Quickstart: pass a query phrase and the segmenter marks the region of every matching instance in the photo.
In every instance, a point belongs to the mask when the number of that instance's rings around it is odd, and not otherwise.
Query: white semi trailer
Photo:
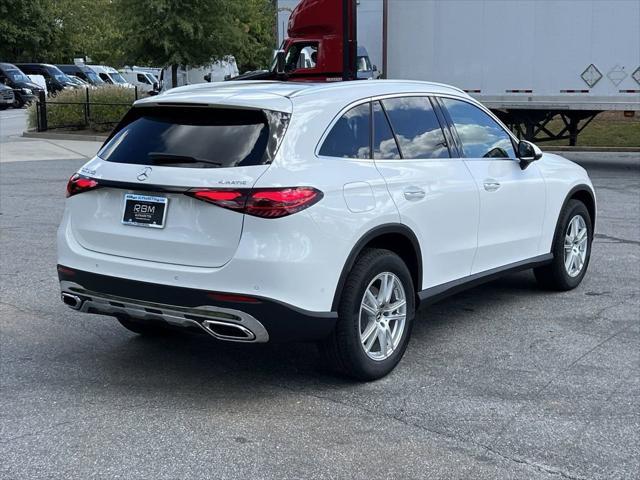
[[[619,110],[637,113],[640,109],[640,0],[383,0],[383,71],[387,78],[419,79],[451,84],[467,91],[494,111],[521,136],[539,141],[553,139],[568,139],[575,145],[578,133],[601,111]],[[546,125],[557,114],[565,121],[562,131],[550,131]]]

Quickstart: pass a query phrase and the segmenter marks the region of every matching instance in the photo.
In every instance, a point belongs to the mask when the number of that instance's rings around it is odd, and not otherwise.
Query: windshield
[[[118,73],[116,72],[112,72],[114,73],[109,73],[109,74],[117,84],[118,83],[124,84],[128,82]]]
[[[288,122],[288,114],[268,111],[233,109],[178,109],[162,107],[133,109],[128,115],[130,121],[110,139],[97,155],[109,162],[194,168],[234,167],[266,164],[271,161]]]
[[[101,84],[105,82],[92,71],[84,71],[84,72],[86,76],[92,83],[97,84]]]
[[[357,71],[368,71],[372,70],[371,62],[370,61],[368,57],[369,56],[360,56],[358,57],[357,58]]]
[[[73,84],[73,83],[70,78],[59,69],[57,67],[51,66],[46,66],[45,68],[50,75],[57,81],[60,83],[65,84]]]
[[[6,75],[10,76],[13,81],[18,82],[30,82],[30,79],[21,71],[16,69],[14,70],[8,70]]]

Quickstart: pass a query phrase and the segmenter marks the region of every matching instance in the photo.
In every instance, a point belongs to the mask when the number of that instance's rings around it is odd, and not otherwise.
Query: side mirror
[[[285,51],[283,50],[278,50],[276,53],[276,73],[279,74],[284,74],[285,72]]]
[[[525,140],[521,140],[518,145],[518,157],[520,160],[521,167],[523,170],[528,167],[528,165],[534,161],[539,160],[543,154],[539,147],[532,143]]]
[[[378,70],[376,65],[374,65],[373,64],[372,71],[376,72]]]
[[[209,73],[205,74],[203,78],[204,78],[205,82],[211,82],[211,75],[212,74]]]

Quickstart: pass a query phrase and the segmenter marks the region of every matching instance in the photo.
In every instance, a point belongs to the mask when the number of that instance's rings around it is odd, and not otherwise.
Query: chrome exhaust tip
[[[80,297],[65,292],[61,292],[61,296],[63,303],[64,303],[70,307],[75,310],[79,310],[82,306],[82,301]]]
[[[208,333],[217,338],[223,340],[242,341],[251,342],[256,339],[256,335],[250,330],[244,326],[232,323],[213,320],[205,320],[201,324]]]

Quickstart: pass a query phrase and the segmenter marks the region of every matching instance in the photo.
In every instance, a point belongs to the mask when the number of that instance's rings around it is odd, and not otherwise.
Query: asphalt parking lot
[[[14,162],[9,153],[21,150],[6,117],[0,119],[0,194],[0,314],[1,448],[0,477],[7,479],[130,478],[153,479],[204,478],[382,478],[609,479],[638,478],[640,463],[640,153],[573,154],[588,168],[598,192],[599,214],[589,273],[580,288],[563,294],[539,291],[530,272],[519,273],[455,296],[420,312],[405,359],[391,375],[375,383],[359,384],[327,374],[314,347],[304,344],[247,346],[219,343],[205,337],[181,334],[155,339],[138,338],[109,318],[75,313],[60,302],[56,275],[55,232],[64,206],[64,189],[67,179],[84,161],[81,154],[48,160]]]

